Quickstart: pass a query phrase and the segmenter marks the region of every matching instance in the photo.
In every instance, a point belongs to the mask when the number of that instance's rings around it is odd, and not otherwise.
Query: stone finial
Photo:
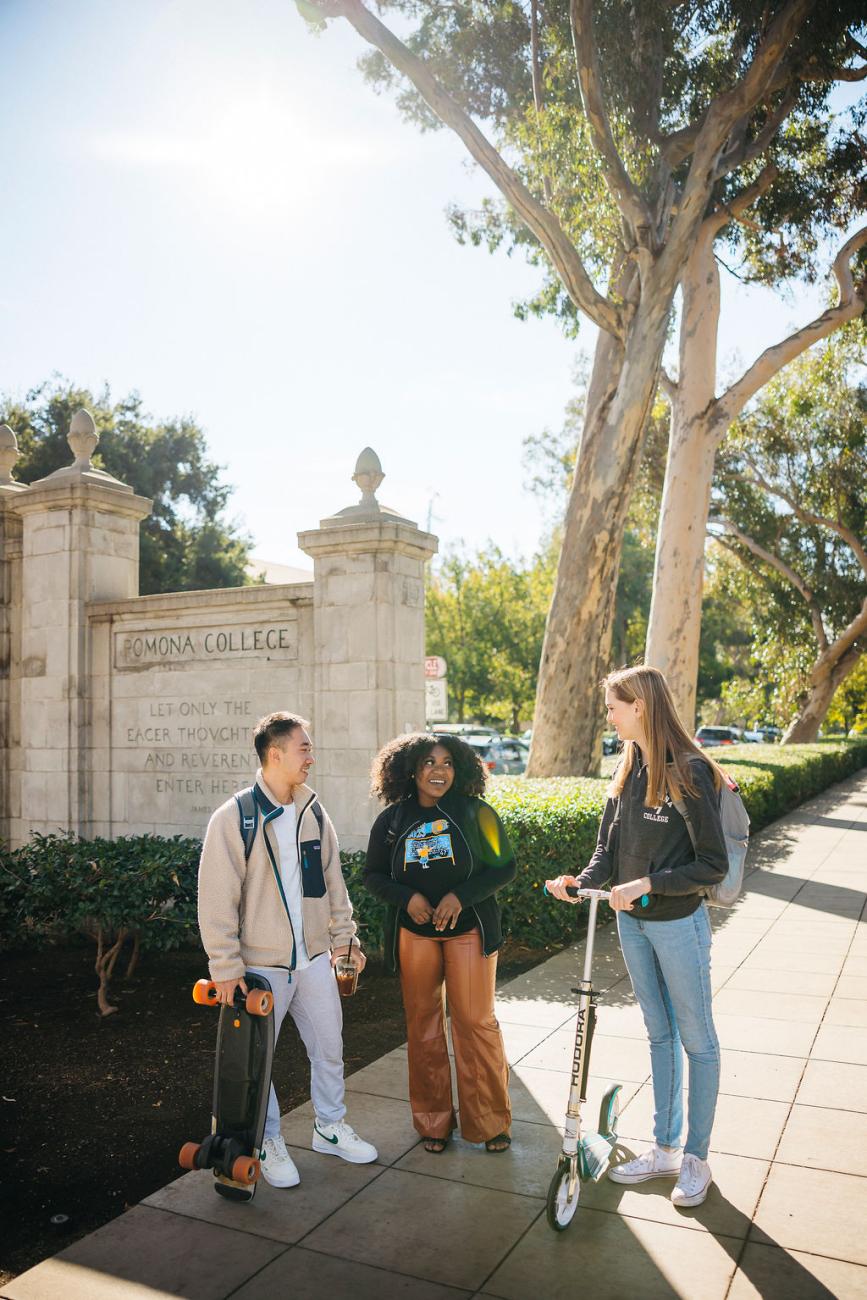
[[[12,470],[19,457],[18,441],[14,431],[5,423],[0,425],[0,484],[8,485],[13,483]]]
[[[92,456],[99,442],[99,436],[92,416],[85,408],[80,408],[73,416],[71,421],[67,440],[75,458],[75,466],[82,472],[92,470]]]
[[[375,493],[384,480],[384,475],[379,457],[372,448],[366,447],[359,455],[352,479],[362,491],[362,498],[359,504],[361,509],[371,513],[378,513],[380,509]]]
[[[35,488],[59,488],[67,486],[72,482],[97,485],[126,493],[133,493],[133,489],[105,471],[94,467],[92,463],[92,457],[100,440],[92,414],[81,407],[72,417],[67,438],[68,444],[75,458],[73,463],[60,469],[31,485]]]
[[[385,477],[378,454],[371,448],[367,446],[358,457],[352,479],[362,491],[362,498],[357,504],[339,511],[328,519],[320,521],[322,525],[389,520],[393,522],[406,523],[412,522],[378,501],[375,494]]]

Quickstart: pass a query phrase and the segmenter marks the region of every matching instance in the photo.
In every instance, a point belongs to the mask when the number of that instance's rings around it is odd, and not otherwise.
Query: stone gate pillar
[[[13,501],[27,486],[12,479],[12,470],[18,458],[17,437],[6,424],[0,426],[0,842],[11,840],[12,821],[20,817],[20,713],[18,693],[18,670],[20,661],[22,524],[20,518],[11,508]]]
[[[138,594],[139,524],[150,512],[152,502],[135,495],[130,487],[92,465],[91,458],[99,439],[91,414],[81,409],[72,419],[68,439],[75,463],[59,470],[9,498],[8,507],[17,517],[22,531],[20,679],[21,739],[21,800],[19,816],[13,819],[10,839],[19,844],[34,830],[47,833],[60,829],[87,834],[92,793],[88,776],[93,766],[89,700],[92,665],[87,620],[87,602],[95,600],[124,599]],[[105,675],[106,664],[97,667]]]
[[[353,479],[362,491],[361,502],[321,521],[319,528],[298,534],[299,547],[314,559],[315,704],[313,737],[318,756],[314,779],[346,848],[365,847],[366,833],[378,808],[368,795],[370,761],[382,744],[402,732],[425,729],[424,654],[424,566],[437,549],[437,538],[378,502],[375,494],[384,477],[378,457],[369,447],[360,454]]]

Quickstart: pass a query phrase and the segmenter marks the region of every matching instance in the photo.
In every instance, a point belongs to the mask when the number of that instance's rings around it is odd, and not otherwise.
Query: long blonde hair
[[[640,700],[644,706],[642,719],[647,745],[648,775],[645,806],[660,807],[668,796],[674,801],[684,793],[694,796],[698,793],[689,773],[689,760],[698,757],[711,768],[715,787],[718,791],[724,779],[720,770],[690,736],[680,719],[668,684],[662,672],[650,666],[637,666],[616,671],[606,677],[603,684],[619,700],[630,703]],[[636,743],[626,739],[623,749],[623,756],[613,778],[609,793],[613,798],[620,795],[636,760]]]

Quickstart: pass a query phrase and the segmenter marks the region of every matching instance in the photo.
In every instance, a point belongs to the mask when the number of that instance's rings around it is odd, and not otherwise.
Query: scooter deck
[[[262,1144],[271,1078],[274,1049],[274,1016],[250,1015],[244,1007],[222,1005],[220,1009],[216,1046],[212,1111],[212,1135],[238,1143],[242,1154],[258,1158]],[[254,1198],[257,1184],[239,1183],[215,1169],[215,1191],[228,1199],[249,1202]],[[249,990],[262,989],[271,992],[271,985],[263,977],[247,973],[244,978]]]

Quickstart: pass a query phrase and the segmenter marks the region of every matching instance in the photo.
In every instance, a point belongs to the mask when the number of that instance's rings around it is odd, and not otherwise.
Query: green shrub
[[[0,896],[0,919],[8,939],[18,944],[62,939],[78,933],[91,939],[96,945],[95,969],[99,978],[98,1003],[102,1016],[117,1010],[109,1002],[109,984],[125,944],[131,948],[126,974],[132,974],[140,949],[165,951],[196,935],[196,879],[200,845],[199,840],[146,836],[85,840],[70,836],[37,834],[23,849],[4,855]]]
[[[17,852],[0,851],[0,941],[5,946],[59,939],[74,933],[86,934],[96,943],[102,1005],[107,1003],[108,982],[125,940],[145,950],[164,950],[196,938],[196,874],[200,845],[199,840],[145,836],[88,841],[59,836],[38,837]],[[491,781],[488,798],[503,819],[516,853],[519,874],[499,896],[506,936],[533,947],[569,941],[575,934],[575,910],[558,905],[543,894],[544,879],[581,870],[593,852],[608,779],[561,778],[541,781],[508,776]],[[789,747],[745,745],[715,751],[727,771],[738,781],[755,831],[867,764],[867,738]],[[368,951],[380,948],[385,909],[362,885],[364,853],[342,853],[342,862],[362,942]]]
[[[519,866],[515,882],[500,895],[505,934],[530,946],[569,941],[575,934],[575,912],[553,904],[542,892],[543,881],[561,873],[577,874],[593,852],[609,779],[561,778],[537,781],[510,777],[493,779],[487,796],[500,815],[513,842]],[[753,833],[833,784],[867,765],[867,739],[850,741],[828,741],[798,746],[742,745],[715,751],[713,755],[738,783],[751,818]]]

